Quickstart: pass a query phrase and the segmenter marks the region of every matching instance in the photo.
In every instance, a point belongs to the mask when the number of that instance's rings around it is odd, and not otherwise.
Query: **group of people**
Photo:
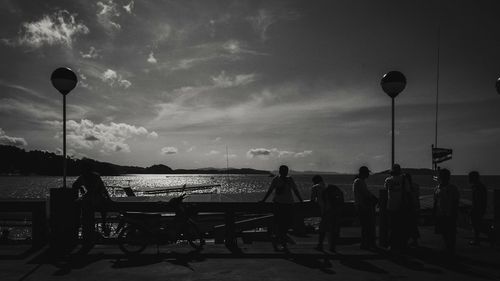
[[[390,252],[397,254],[403,252],[410,246],[418,246],[418,240],[420,236],[418,225],[420,209],[420,192],[419,185],[413,182],[411,175],[403,172],[400,165],[395,164],[390,171],[390,176],[385,179],[384,188],[387,192],[386,206],[389,232],[388,243]],[[455,250],[457,223],[460,196],[458,188],[450,182],[451,174],[448,169],[439,169],[437,178],[438,184],[434,192],[434,205],[433,210],[436,233],[441,234],[445,245],[444,250],[446,254],[454,254]],[[335,251],[340,228],[341,215],[344,202],[343,192],[335,185],[327,185],[319,174],[312,177],[311,200],[319,205],[321,216],[319,227],[318,243],[316,249],[323,250],[324,239],[328,237],[329,251]],[[273,201],[276,205],[274,217],[275,224],[275,248],[279,245],[283,250],[287,251],[287,231],[291,226],[293,218],[293,193],[301,203],[303,200],[293,179],[288,176],[288,166],[282,165],[279,169],[279,175],[274,178],[265,196],[261,201],[265,201],[274,192]],[[371,173],[367,166],[361,166],[352,186],[355,204],[361,228],[361,249],[372,250],[376,249],[376,207],[379,203],[379,198],[372,193],[365,182]],[[472,190],[472,201],[471,220],[474,231],[474,239],[470,241],[470,245],[479,245],[479,234],[484,231],[483,217],[486,211],[487,193],[486,187],[481,183],[479,173],[475,171],[468,174]]]
[[[400,165],[394,164],[390,172],[390,176],[386,178],[384,186],[387,191],[387,209],[389,228],[389,244],[391,252],[399,253],[403,251],[410,245],[416,246],[419,237],[418,224],[420,205],[419,186],[413,182],[410,174],[402,172]],[[344,203],[344,196],[342,190],[333,184],[326,184],[320,175],[312,176],[311,201],[318,204],[321,220],[319,226],[319,233],[317,249],[322,251],[325,238],[328,238],[330,251],[336,251],[336,243],[339,236],[341,216]],[[96,238],[94,213],[101,210],[105,210],[112,202],[101,177],[91,169],[89,163],[82,163],[82,174],[71,186],[80,193],[82,236],[86,245],[91,246]],[[261,202],[266,201],[274,192],[273,201],[276,205],[274,215],[274,237],[273,244],[278,251],[280,246],[287,252],[287,233],[293,222],[294,196],[301,202],[303,201],[297,186],[292,178],[288,176],[289,168],[283,164],[279,169],[279,175],[273,178],[268,190]],[[436,232],[442,235],[445,246],[445,251],[450,254],[454,254],[456,241],[456,225],[458,214],[460,194],[458,188],[450,182],[451,176],[449,169],[439,169],[437,178],[438,184],[434,193],[434,212]],[[368,189],[366,181],[370,174],[370,170],[365,166],[361,166],[352,186],[354,201],[358,214],[361,227],[361,242],[360,249],[376,249],[376,214],[375,209],[380,200]],[[470,245],[478,245],[480,233],[484,231],[483,217],[486,211],[487,193],[486,187],[481,183],[479,173],[475,171],[469,174],[469,181],[472,187],[472,203],[471,220],[474,231],[474,239],[470,241]],[[106,211],[101,211],[101,217],[106,218]]]

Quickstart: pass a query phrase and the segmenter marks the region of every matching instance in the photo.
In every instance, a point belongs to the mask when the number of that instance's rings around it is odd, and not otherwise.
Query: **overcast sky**
[[[396,100],[396,161],[407,167],[431,167],[430,147],[434,140],[438,22],[441,26],[439,146],[454,149],[454,159],[442,165],[459,174],[474,169],[486,174],[498,174],[500,170],[500,97],[493,86],[500,73],[500,3],[496,1],[442,1],[441,7],[434,1],[133,1],[126,0],[78,1],[0,1],[0,143],[17,145],[27,150],[38,149],[57,152],[62,148],[62,99],[49,82],[50,73],[59,66],[68,66],[78,74],[79,84],[68,97],[68,152],[76,157],[87,157],[120,164],[145,166],[161,163],[177,168],[225,167],[227,157],[231,167],[248,167],[262,169],[276,169],[279,164],[288,164],[293,170],[311,170],[353,172],[362,164],[377,172],[390,166],[390,100],[380,88],[380,78],[386,71],[399,70],[407,76],[407,87]]]

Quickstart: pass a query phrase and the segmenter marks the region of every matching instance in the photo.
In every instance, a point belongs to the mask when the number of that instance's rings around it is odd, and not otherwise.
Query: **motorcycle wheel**
[[[138,228],[131,226],[127,226],[119,233],[118,237],[118,241],[120,249],[125,253],[129,255],[135,255],[140,253],[147,247],[148,236],[146,232]]]
[[[205,240],[203,239],[203,235],[196,224],[192,221],[190,219],[187,223],[183,232],[183,237],[194,249],[199,250],[203,249],[204,243],[205,245]]]

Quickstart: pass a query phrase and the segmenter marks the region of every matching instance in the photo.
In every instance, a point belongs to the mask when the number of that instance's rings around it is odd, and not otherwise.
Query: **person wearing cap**
[[[457,187],[450,183],[451,174],[448,169],[440,169],[438,173],[438,180],[439,184],[434,193],[434,207],[433,211],[436,221],[436,232],[442,235],[445,246],[445,254],[454,255],[456,240],[456,223],[458,215],[459,199],[459,192]]]
[[[353,183],[353,190],[355,202],[359,217],[361,228],[361,242],[360,249],[372,249],[376,248],[375,237],[375,207],[378,202],[377,197],[370,192],[365,181],[369,177],[370,171],[366,166],[359,167],[359,172]]]
[[[406,248],[410,233],[409,229],[410,214],[413,211],[411,207],[412,203],[411,192],[411,185],[408,180],[408,178],[403,174],[399,164],[394,164],[390,172],[390,176],[386,178],[384,185],[387,191],[388,196],[387,203],[387,209],[389,216],[390,242],[390,248],[392,252],[398,252],[402,251]]]

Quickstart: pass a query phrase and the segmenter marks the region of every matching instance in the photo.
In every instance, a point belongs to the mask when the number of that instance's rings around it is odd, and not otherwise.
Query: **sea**
[[[121,187],[129,187],[138,192],[159,189],[164,189],[186,185],[221,185],[204,191],[205,192],[238,196],[232,196],[235,201],[239,200],[246,201],[246,195],[265,192],[268,188],[272,179],[270,175],[212,174],[130,174],[117,176],[103,176],[102,178],[107,187],[110,194],[115,197],[126,197]],[[62,177],[46,176],[0,176],[0,198],[4,199],[11,198],[48,198],[50,189],[62,187],[63,183]],[[337,185],[344,192],[346,200],[353,200],[352,185],[355,175],[325,174],[322,176],[327,184]],[[312,174],[291,174],[303,198],[306,199],[310,197],[310,191],[312,184]],[[431,195],[437,184],[431,175],[418,175],[413,177],[413,182],[420,186],[421,195]],[[377,196],[379,190],[383,188],[384,180],[389,175],[381,174],[375,174],[366,179],[370,190]],[[467,176],[461,175],[452,177],[452,182],[457,185],[463,198],[470,197],[470,186],[467,181]],[[489,190],[500,189],[500,176],[483,176],[482,180]],[[67,177],[67,186],[71,186],[77,177]]]

